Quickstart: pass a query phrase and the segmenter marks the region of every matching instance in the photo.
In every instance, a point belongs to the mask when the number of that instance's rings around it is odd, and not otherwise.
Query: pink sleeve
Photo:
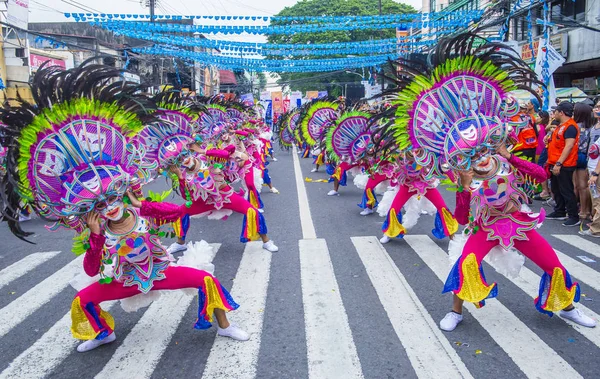
[[[471,199],[471,193],[468,191],[458,192],[457,190],[456,195],[456,204],[454,216],[459,224],[464,225],[468,224],[469,220],[470,207],[471,207],[470,203]]]
[[[140,211],[141,216],[151,218],[157,220],[168,222],[173,222],[183,217],[187,213],[187,209],[185,205],[178,205],[166,202],[158,202],[142,201],[142,205]]]
[[[536,164],[512,155],[510,159],[509,158],[509,163],[515,167],[521,174],[528,175],[532,178],[538,183],[544,182],[547,178],[545,170],[540,166]]]
[[[100,270],[100,266],[102,255],[103,250],[106,238],[102,235],[91,233],[89,238],[89,242],[90,248],[86,252],[84,257],[83,264],[84,270],[88,276],[92,277],[98,274]]]

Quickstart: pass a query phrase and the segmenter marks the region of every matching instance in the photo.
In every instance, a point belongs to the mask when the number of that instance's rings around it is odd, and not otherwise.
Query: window
[[[430,8],[429,12],[432,13],[430,12],[435,12],[436,10],[436,0],[430,0]]]
[[[552,2],[551,10],[552,14],[552,18],[560,20],[565,18],[578,21],[579,22],[584,22],[587,2],[586,0],[559,0]]]

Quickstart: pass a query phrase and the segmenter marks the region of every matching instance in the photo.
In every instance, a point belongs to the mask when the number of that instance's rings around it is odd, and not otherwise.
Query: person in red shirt
[[[572,117],[573,115],[574,106],[572,102],[563,101],[558,105],[552,107],[554,118],[560,122],[560,125],[555,129],[550,137],[548,147],[548,164],[550,167],[552,175],[551,182],[551,188],[556,204],[554,211],[545,218],[549,219],[560,220],[565,220],[563,226],[576,226],[580,224],[578,213],[577,201],[574,190],[573,175],[577,165],[578,152],[579,130],[578,126]]]

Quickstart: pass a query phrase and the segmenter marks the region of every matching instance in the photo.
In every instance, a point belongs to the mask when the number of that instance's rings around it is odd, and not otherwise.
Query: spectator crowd
[[[541,201],[554,209],[545,218],[551,220],[560,220],[565,227],[579,227],[579,234],[590,237],[600,237],[600,97],[594,100],[588,99],[575,103],[567,101],[561,101],[548,112],[541,110],[539,102],[534,98],[528,102],[521,104],[520,116],[523,127],[518,130],[515,154],[523,158],[536,163],[545,168],[548,180],[540,185],[531,199]]]

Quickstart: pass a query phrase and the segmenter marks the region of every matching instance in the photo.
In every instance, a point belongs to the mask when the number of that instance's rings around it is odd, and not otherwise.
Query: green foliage
[[[73,240],[72,251],[76,256],[78,256],[86,252],[89,247],[90,247],[89,242],[90,231],[89,229],[85,229],[82,233],[75,236],[74,236]]]
[[[148,193],[147,200],[155,202],[163,202],[172,192],[171,188],[168,190],[163,191],[160,193],[156,193],[150,190]]]
[[[290,7],[285,8],[276,16],[363,16],[379,14],[379,2],[375,0],[303,0]],[[330,95],[335,96],[341,95],[343,86],[350,82],[360,82],[361,78],[356,74],[343,73],[331,74],[315,72],[311,73],[281,73],[278,83],[285,87],[289,87],[291,91],[299,90],[304,92],[310,90],[328,90]],[[315,43],[349,42],[395,38],[395,29],[386,29],[384,30],[332,31],[316,33],[300,33],[289,35],[273,35],[268,38],[268,43],[296,43],[300,44]],[[397,14],[416,13],[415,9],[410,5],[398,3],[392,0],[381,0],[382,8],[382,14]],[[292,59],[304,59],[339,58],[340,56],[329,55],[325,56],[296,57]],[[273,24],[281,25],[290,24],[290,22],[278,22]],[[271,59],[283,58],[271,56]],[[369,75],[365,75],[366,80]]]

